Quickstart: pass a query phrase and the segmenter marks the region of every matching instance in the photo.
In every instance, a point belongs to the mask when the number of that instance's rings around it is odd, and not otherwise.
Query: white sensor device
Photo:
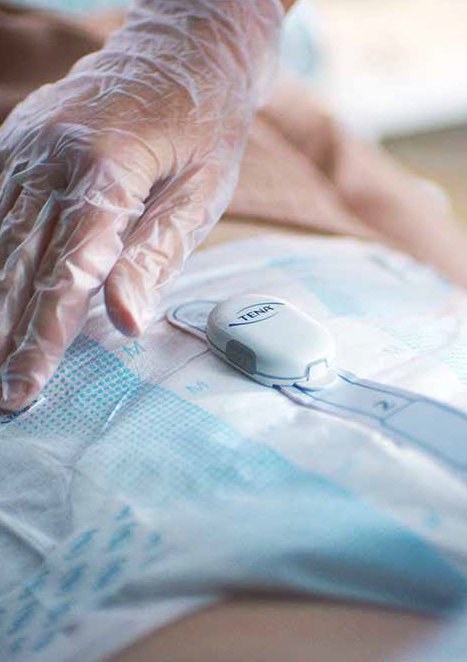
[[[336,344],[330,332],[314,319],[291,304],[276,297],[262,294],[248,294],[233,297],[216,305],[209,315],[206,328],[206,335],[209,346],[214,353],[255,380],[267,386],[291,386],[298,383],[309,389],[320,389],[330,385],[336,380],[337,374],[333,368],[336,355]]]
[[[362,379],[342,368],[335,366],[336,345],[329,331],[306,313],[280,298],[262,294],[242,294],[220,303],[206,300],[193,300],[177,304],[167,311],[167,317],[171,324],[207,342],[211,350],[225,361],[263,385],[276,388],[283,394],[298,404],[365,425],[399,444],[411,444],[430,451],[434,457],[467,475],[467,413],[437,401],[399,388]]]

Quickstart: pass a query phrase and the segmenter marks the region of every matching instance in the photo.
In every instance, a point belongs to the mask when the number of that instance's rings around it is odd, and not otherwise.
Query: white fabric
[[[68,651],[62,661],[90,662],[140,636],[138,622],[146,631],[234,591],[271,590],[369,602],[436,613],[455,610],[467,596],[467,487],[463,477],[417,446],[400,446],[369,429],[299,405],[248,378],[210,353],[202,341],[168,325],[164,309],[141,341],[124,340],[107,319],[103,304],[96,301],[84,332],[72,346],[54,379],[29,411],[0,419],[0,659],[36,660],[53,659],[52,650]],[[464,294],[412,260],[374,245],[342,240],[280,238],[236,243],[195,255],[166,302],[167,307],[192,298],[220,299],[253,289],[288,299],[330,328],[338,341],[338,365],[362,377],[415,391],[467,411],[467,301]],[[93,646],[92,615],[102,625]]]

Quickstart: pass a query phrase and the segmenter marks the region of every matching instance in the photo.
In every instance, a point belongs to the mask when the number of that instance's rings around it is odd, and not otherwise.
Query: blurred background
[[[457,218],[467,224],[467,2],[463,0],[324,0],[303,0],[294,8],[287,27],[284,45],[284,57],[331,106],[338,117],[361,134],[380,139],[396,157],[416,173],[439,182],[451,196]]]
[[[332,0],[300,0],[288,17],[283,40],[283,57],[288,66],[302,77],[303,83],[329,104],[340,119],[360,134],[383,142],[392,153],[415,173],[439,182],[450,195],[457,218],[467,224],[467,0]],[[126,6],[125,0],[31,0],[27,3],[64,11],[81,12]]]

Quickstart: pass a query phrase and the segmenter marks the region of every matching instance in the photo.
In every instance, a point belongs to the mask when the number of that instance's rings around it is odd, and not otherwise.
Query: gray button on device
[[[226,359],[244,371],[250,374],[256,374],[256,356],[253,351],[241,343],[235,340],[230,340],[226,346]]]
[[[330,332],[310,316],[284,300],[261,294],[243,294],[229,299],[216,305],[209,314],[206,325],[206,339],[213,352],[264,385],[271,386],[291,386],[297,383],[304,383],[310,388],[317,387],[322,388],[336,381],[336,372],[332,369],[336,352],[336,344]]]
[[[276,388],[296,402],[364,424],[400,444],[408,442],[422,448],[462,472],[467,471],[467,416],[465,412],[423,396],[399,388],[362,379],[334,365],[337,345],[329,331],[311,317],[291,304],[275,297],[255,294],[243,294],[219,303],[201,301],[182,304],[168,312],[168,318],[173,324],[205,339],[214,353],[261,384]]]

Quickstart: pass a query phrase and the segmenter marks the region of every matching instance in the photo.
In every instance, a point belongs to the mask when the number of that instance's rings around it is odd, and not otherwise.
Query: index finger
[[[42,260],[33,284],[33,293],[13,338],[13,349],[1,368],[2,396],[0,407],[11,410],[18,410],[28,405],[42,389],[55,372],[65,351],[71,344],[82,328],[88,312],[91,297],[99,290],[120,254],[122,247],[121,236],[132,213],[130,210],[107,203],[101,206],[86,198],[83,203],[78,202],[62,211],[50,244]]]

